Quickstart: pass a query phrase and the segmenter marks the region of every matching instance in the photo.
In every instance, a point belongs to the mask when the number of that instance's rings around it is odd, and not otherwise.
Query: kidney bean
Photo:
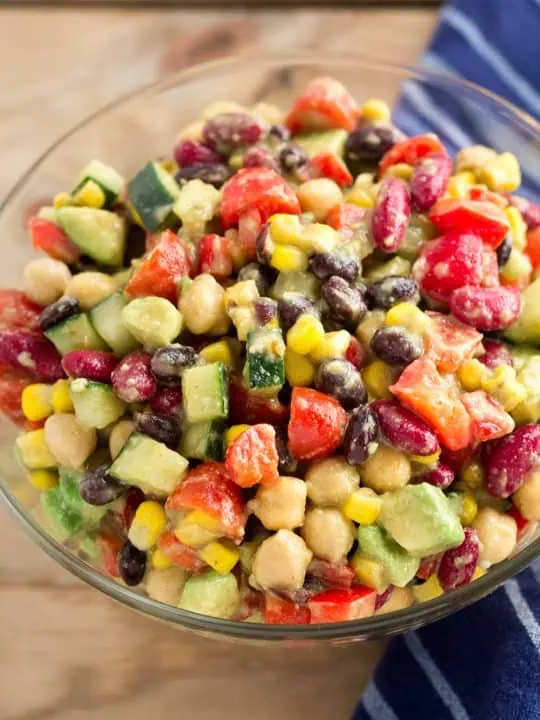
[[[420,565],[416,573],[416,577],[423,580],[426,580],[434,574],[436,574],[438,570],[442,556],[442,553],[432,554],[421,559]]]
[[[153,412],[166,415],[173,414],[181,418],[183,414],[182,401],[182,392],[180,387],[164,387],[159,389],[150,401],[150,406]]]
[[[522,294],[518,288],[507,286],[484,288],[467,285],[454,291],[450,300],[450,310],[457,319],[482,331],[492,331],[506,329],[515,322],[521,311],[523,304]]]
[[[444,490],[451,486],[455,479],[455,474],[451,467],[440,461],[435,467],[422,475],[421,480],[441,489]]]
[[[499,268],[503,268],[508,261],[512,250],[513,244],[512,239],[510,234],[508,234],[503,241],[496,250],[497,263]]]
[[[343,450],[344,456],[348,463],[354,465],[363,463],[367,458],[375,452],[378,446],[379,428],[376,413],[368,406],[359,406],[353,410],[348,422],[343,441]]]
[[[244,155],[242,164],[244,168],[251,167],[264,167],[269,168],[278,173],[281,171],[271,151],[267,148],[260,146],[249,148]]]
[[[266,266],[253,262],[242,267],[238,274],[238,281],[243,281],[254,280],[257,286],[258,291],[261,296],[267,295],[270,286],[274,279],[274,274],[271,269]]]
[[[528,424],[517,429],[510,435],[498,441],[491,446],[489,454],[485,459],[486,469],[486,477],[485,482],[488,492],[496,498],[507,498],[521,487],[530,474],[540,465],[540,425]]]
[[[292,143],[287,143],[281,150],[279,154],[279,162],[283,171],[287,173],[296,171],[306,165],[309,159],[307,153],[299,145]]]
[[[81,309],[78,299],[71,297],[63,297],[56,302],[50,305],[43,310],[39,317],[39,323],[40,329],[44,332],[53,326],[70,318],[71,317],[80,313]]]
[[[320,253],[312,255],[309,262],[310,269],[316,276],[322,280],[327,280],[332,276],[336,276],[341,278],[349,283],[353,283],[356,279],[360,271],[360,263],[353,257],[349,256],[344,253],[334,252],[336,253]]]
[[[477,565],[480,551],[480,543],[476,529],[472,528],[464,528],[465,537],[462,543],[458,547],[448,550],[443,555],[438,570],[438,579],[443,589],[447,592],[463,586],[471,582]]]
[[[372,234],[374,242],[380,250],[386,253],[395,253],[404,241],[410,217],[410,201],[408,188],[404,181],[398,178],[390,177],[383,179],[372,216]]]
[[[146,553],[138,549],[128,540],[121,548],[118,560],[118,564],[121,577],[128,586],[135,586],[141,583],[144,577],[146,570],[147,557]]]
[[[279,460],[278,469],[280,474],[289,475],[297,471],[298,463],[290,451],[288,446],[287,435],[281,428],[275,428],[276,434],[275,442]]]
[[[129,354],[122,359],[112,374],[111,379],[114,391],[118,397],[128,403],[145,402],[149,400],[155,395],[157,388],[156,382],[151,371],[151,355],[144,351],[136,351]]]
[[[180,168],[178,172],[174,175],[178,184],[182,185],[187,182],[194,179],[200,179],[201,181],[211,185],[218,189],[232,176],[233,170],[227,165],[219,163],[202,164]]]
[[[431,455],[439,451],[440,447],[436,434],[426,423],[412,412],[402,406],[395,400],[378,400],[371,404],[372,409],[376,414],[381,431],[391,445],[396,449],[408,454],[422,456]]]
[[[401,302],[407,302],[417,304],[419,301],[419,292],[417,283],[414,279],[400,276],[388,276],[370,285],[368,292],[368,296],[372,301],[375,308],[386,310]]]
[[[319,312],[312,302],[302,295],[294,293],[286,293],[283,297],[278,300],[278,313],[280,324],[285,334],[294,324],[300,315],[306,313],[319,317]]]
[[[452,162],[449,156],[444,153],[431,153],[417,162],[410,181],[411,203],[413,210],[420,212],[426,212],[444,195],[452,172]]]
[[[513,366],[513,358],[511,352],[505,344],[497,340],[485,338],[482,343],[486,353],[476,358],[482,363],[492,370],[501,365],[506,365]]]
[[[266,325],[277,318],[277,303],[276,301],[266,297],[261,298],[253,302],[257,323],[262,326]]]
[[[157,441],[165,444],[173,449],[177,449],[180,439],[180,428],[178,420],[175,416],[158,414],[153,412],[144,412],[142,413],[135,413],[134,417],[135,425],[135,430],[140,433],[148,435]]]
[[[203,129],[203,138],[206,144],[219,153],[225,155],[230,155],[234,150],[256,144],[264,136],[264,127],[258,119],[245,113],[225,113],[216,116],[206,122]]]
[[[332,318],[340,322],[349,327],[354,329],[367,312],[367,307],[364,301],[361,289],[350,285],[341,277],[332,276],[325,283],[322,288],[322,297],[326,301]]]
[[[391,126],[377,125],[366,121],[349,135],[344,148],[344,158],[349,168],[353,174],[357,174],[367,166],[377,165],[383,156],[401,137],[399,131]]]
[[[117,357],[113,353],[93,350],[77,350],[66,354],[62,360],[62,365],[65,371],[70,377],[77,378],[84,378],[98,382],[109,383],[111,379],[111,375],[119,362]]]
[[[66,376],[62,367],[62,358],[52,343],[40,333],[20,329],[22,330],[6,330],[0,331],[0,360],[12,369],[33,377],[39,380],[51,382]]]
[[[375,612],[381,608],[385,604],[389,601],[392,595],[394,589],[394,585],[390,585],[381,593],[377,594],[376,598],[375,607]]]
[[[82,499],[90,505],[99,506],[104,505],[115,500],[127,490],[126,486],[121,484],[108,474],[109,466],[104,464],[86,472],[81,481],[80,486],[80,491]]]
[[[319,366],[315,380],[315,386],[318,390],[335,398],[346,409],[352,409],[366,402],[367,398],[367,393],[360,374],[352,364],[346,360],[334,358],[322,362]]]
[[[186,345],[176,344],[171,344],[154,352],[151,359],[151,368],[152,372],[158,381],[160,385],[169,386],[177,386],[181,384],[181,377],[184,370],[196,364],[198,360],[198,355],[192,347]]]
[[[198,141],[188,139],[184,139],[177,144],[174,150],[174,158],[179,167],[192,167],[198,165],[221,164],[226,163],[226,160],[212,148]]]
[[[256,256],[259,263],[266,265],[270,262],[274,249],[274,243],[271,237],[269,229],[269,223],[265,223],[261,227],[256,238],[255,244],[256,246]]]
[[[374,333],[370,343],[371,350],[380,358],[391,365],[407,365],[420,357],[423,353],[424,349],[422,339],[402,327],[398,325],[380,328]]]

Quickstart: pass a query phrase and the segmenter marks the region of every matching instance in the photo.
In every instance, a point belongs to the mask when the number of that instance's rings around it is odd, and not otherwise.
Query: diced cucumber
[[[118,266],[122,264],[125,249],[126,229],[126,221],[118,215],[107,210],[85,207],[66,206],[57,210],[58,221],[71,240],[86,254],[93,258],[96,262],[111,266]]]
[[[249,333],[247,340],[247,350],[246,363],[244,369],[244,375],[247,385],[250,389],[268,394],[276,395],[284,384],[285,376],[284,366],[285,348],[281,329],[266,329],[262,328]]]
[[[122,321],[127,330],[150,351],[163,347],[173,342],[182,331],[183,323],[183,317],[177,308],[168,300],[161,297],[150,296],[132,300],[122,311]]]
[[[207,460],[221,460],[223,456],[223,435],[225,427],[224,421],[220,420],[212,420],[194,423],[187,426],[184,431],[181,443],[180,450],[183,455],[188,458]]]
[[[136,433],[132,433],[110,468],[109,473],[123,484],[137,486],[145,492],[161,496],[167,496],[172,492],[184,475],[188,466],[188,461],[180,454],[171,450],[165,445],[147,436]]]
[[[85,312],[71,317],[63,322],[58,323],[47,330],[45,334],[48,338],[56,347],[61,354],[64,355],[75,350],[108,350],[107,346],[100,336],[96,332],[88,316]]]
[[[57,209],[51,206],[42,206],[38,211],[36,217],[40,219],[46,220],[55,224],[59,225],[58,217],[57,213]]]
[[[107,297],[91,309],[90,314],[91,321],[99,334],[112,349],[114,353],[120,356],[127,354],[139,346],[139,343],[127,329],[122,320],[122,312],[125,306],[129,303],[129,299],[120,291],[119,291]]]
[[[340,157],[343,157],[345,143],[349,134],[343,129],[332,130],[304,133],[295,136],[293,140],[297,143],[311,156],[315,155],[321,152],[331,152]]]
[[[178,608],[205,615],[220,618],[231,618],[238,611],[240,603],[240,594],[235,576],[231,574],[222,575],[214,571],[210,571],[201,575],[190,577],[185,584]]]
[[[140,219],[145,229],[151,232],[156,232],[167,227],[176,221],[176,217],[172,213],[172,208],[180,193],[180,189],[172,176],[157,162],[149,162],[128,184],[128,195],[129,201]]]
[[[106,206],[109,207],[116,201],[123,192],[126,184],[124,178],[114,169],[98,160],[92,160],[83,170],[81,174],[81,179],[72,192],[73,196],[84,187],[87,182],[94,182],[101,188],[105,196]]]
[[[299,271],[295,272],[280,273],[277,279],[271,289],[271,295],[274,299],[279,300],[288,292],[300,294],[313,301],[318,299],[320,287],[320,282],[316,276],[308,272]]]
[[[120,418],[125,412],[126,404],[115,395],[111,385],[87,380],[83,378],[78,378],[70,381],[70,393],[73,403],[76,417],[83,426],[90,428],[103,429]]]
[[[382,264],[378,265],[368,272],[367,277],[369,282],[374,283],[390,276],[408,276],[411,268],[411,262],[401,257],[397,256]]]
[[[189,424],[227,417],[228,411],[228,380],[226,368],[222,362],[192,367],[185,370],[182,377],[183,402],[186,419]]]

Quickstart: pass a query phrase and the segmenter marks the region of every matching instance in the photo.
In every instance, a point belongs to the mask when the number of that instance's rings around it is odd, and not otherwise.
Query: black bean
[[[250,263],[241,268],[238,274],[238,280],[243,281],[254,280],[260,295],[266,295],[271,284],[275,278],[270,268],[266,266],[255,263]]]
[[[267,223],[261,226],[260,230],[256,239],[256,253],[258,262],[264,265],[268,264],[272,256],[274,248],[274,244],[270,235],[269,224]]]
[[[501,245],[496,250],[498,266],[501,268],[505,266],[509,259],[512,249],[513,245],[511,235],[507,234]]]
[[[332,276],[325,283],[322,288],[322,297],[326,302],[333,318],[348,327],[353,328],[358,324],[367,312],[367,307],[363,299],[360,289],[350,285],[342,278],[337,276]]]
[[[344,456],[348,463],[354,465],[363,463],[369,456],[375,452],[378,446],[379,430],[377,418],[373,410],[368,406],[359,406],[351,413],[345,433],[343,443],[343,450]]]
[[[287,143],[281,150],[279,154],[279,161],[284,172],[293,172],[306,165],[309,159],[307,153],[299,146],[293,143]]]
[[[411,363],[422,355],[424,349],[422,340],[402,326],[395,326],[379,328],[372,337],[370,344],[371,350],[381,359],[391,365],[405,365]]]
[[[351,284],[355,281],[360,271],[360,263],[354,258],[343,253],[335,252],[337,253],[320,253],[312,255],[309,262],[310,268],[315,275],[322,280],[326,280],[332,276],[339,276]]]
[[[375,308],[382,309],[389,309],[394,305],[400,302],[411,302],[415,304],[419,302],[419,295],[418,286],[415,280],[407,277],[394,275],[395,276],[388,276],[372,284],[368,290],[368,296],[372,301]]]
[[[323,361],[319,366],[315,380],[315,387],[322,392],[335,398],[345,409],[350,410],[366,402],[367,398],[367,393],[360,374],[354,366],[349,362],[342,359],[336,358]]]
[[[254,301],[254,309],[257,322],[260,326],[266,325],[276,318],[277,318],[277,302],[271,298],[263,297]]]
[[[226,165],[219,163],[213,164],[201,164],[182,168],[176,173],[175,178],[178,184],[182,185],[191,180],[198,179],[213,186],[218,189],[226,182],[233,173],[233,169]]]
[[[391,126],[377,125],[366,121],[350,134],[345,144],[344,155],[345,161],[353,174],[357,174],[367,166],[373,166],[377,164],[388,150],[399,141],[401,136],[398,130]]]
[[[278,467],[281,474],[290,474],[296,472],[298,463],[292,455],[288,447],[287,438],[283,430],[276,428],[276,448],[278,453],[279,463]]]
[[[70,318],[80,313],[81,309],[79,301],[75,297],[66,296],[45,308],[41,313],[39,317],[39,326],[44,332],[53,326]]]
[[[181,384],[181,375],[185,369],[196,364],[198,359],[198,355],[192,347],[180,344],[174,344],[158,349],[153,355],[151,361],[151,370],[160,384],[166,386],[177,386]]]
[[[146,570],[147,556],[145,552],[137,549],[128,539],[120,550],[118,561],[119,570],[122,578],[127,586],[135,586],[141,583],[144,577]]]
[[[269,138],[285,142],[289,140],[291,136],[290,130],[285,126],[281,124],[275,124],[270,127],[268,134]]]
[[[83,500],[90,505],[99,506],[107,504],[113,501],[123,494],[127,488],[110,475],[108,473],[109,466],[106,464],[102,464],[86,472],[81,481],[80,486],[80,493]]]
[[[173,449],[177,449],[180,439],[180,427],[177,418],[167,415],[150,412],[143,412],[134,414],[135,428],[137,432],[145,434]]]
[[[311,301],[304,296],[296,293],[291,293],[287,292],[278,302],[278,314],[281,327],[284,332],[287,332],[294,324],[300,315],[306,313],[319,317],[319,313]]]

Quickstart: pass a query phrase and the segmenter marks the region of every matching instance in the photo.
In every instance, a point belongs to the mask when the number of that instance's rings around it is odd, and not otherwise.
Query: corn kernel
[[[375,203],[374,199],[370,191],[359,188],[354,187],[347,193],[345,198],[346,202],[355,205],[359,207],[368,209],[373,207]]]
[[[58,486],[58,475],[56,472],[48,470],[35,470],[29,473],[29,479],[32,485],[37,489],[41,491],[46,491]]]
[[[459,515],[461,521],[464,526],[468,526],[472,523],[476,516],[478,511],[478,507],[475,496],[469,489],[464,491]]]
[[[51,400],[54,412],[57,413],[68,413],[73,411],[73,405],[70,393],[69,392],[69,381],[65,379],[60,379],[53,384]]]
[[[316,372],[316,365],[308,358],[295,352],[287,347],[285,354],[285,372],[288,383],[293,387],[306,387],[312,384],[314,380]]]
[[[224,544],[220,542],[214,541],[204,547],[199,553],[200,557],[211,567],[217,572],[221,574],[228,574],[234,568],[238,561],[240,556],[238,551],[235,547]]]
[[[516,379],[516,370],[508,365],[500,365],[492,371],[491,375],[483,380],[482,385],[482,389],[496,399],[507,412],[512,410],[527,398],[527,390],[523,384]]]
[[[39,383],[35,383],[25,387],[21,396],[21,406],[24,416],[31,421],[40,421],[45,419],[53,413],[52,396],[52,390],[50,385]]]
[[[517,158],[512,153],[506,152],[499,155],[485,164],[478,174],[479,180],[486,183],[489,189],[498,192],[513,192],[521,185],[521,172]]]
[[[487,570],[486,569],[479,566],[478,565],[474,572],[472,579],[472,581],[476,580],[482,577],[486,574]]]
[[[313,351],[325,338],[324,328],[321,322],[313,315],[306,313],[302,313],[287,333],[286,340],[287,347],[299,355],[306,355]]]
[[[278,244],[293,245],[297,245],[303,229],[299,219],[297,215],[277,214],[270,217],[270,234],[273,241]]]
[[[200,510],[193,510],[184,518],[184,522],[187,524],[197,525],[205,529],[214,533],[217,533],[221,531],[221,524],[219,520],[211,515]]]
[[[490,370],[477,359],[471,359],[464,362],[458,370],[458,377],[461,384],[466,391],[472,392],[480,389],[484,381],[488,379],[492,374]]]
[[[516,248],[512,248],[509,259],[501,269],[500,274],[503,279],[511,283],[516,282],[522,278],[530,276],[533,270],[531,261],[525,253]]]
[[[426,602],[438,597],[444,593],[436,574],[430,576],[423,584],[414,586],[412,590],[416,600],[419,602]]]
[[[73,202],[77,205],[99,209],[105,205],[106,199],[103,189],[96,183],[88,179],[75,194],[73,197]]]
[[[344,356],[350,344],[351,336],[349,332],[345,330],[326,332],[323,339],[310,354],[312,359],[316,362],[321,362],[326,359],[333,358],[339,358]]]
[[[361,117],[374,122],[382,122],[384,123],[389,121],[391,117],[391,112],[387,103],[381,99],[377,98],[369,98],[361,107],[360,111]]]
[[[527,225],[524,220],[520,211],[516,207],[510,206],[504,209],[504,211],[510,226],[510,232],[512,240],[512,247],[522,251],[525,249],[527,240],[526,236],[527,230]]]
[[[368,391],[369,395],[376,399],[391,399],[392,395],[388,388],[395,380],[395,376],[394,371],[391,366],[380,360],[376,360],[369,365],[363,370],[362,375],[364,383]]]
[[[302,248],[308,253],[330,253],[340,242],[340,237],[337,231],[330,226],[319,223],[314,223],[304,226],[302,233]]]
[[[461,478],[468,488],[478,489],[483,486],[484,478],[484,472],[481,463],[477,460],[474,459],[465,464],[461,472]]]
[[[238,437],[246,430],[251,426],[247,424],[240,424],[229,427],[225,433],[225,446],[227,447]]]
[[[161,549],[157,548],[152,551],[151,557],[151,564],[154,569],[165,569],[173,565],[173,562]]]
[[[299,272],[307,270],[308,266],[308,258],[305,252],[292,245],[276,245],[271,257],[270,265],[281,272]]]
[[[140,550],[147,550],[153,547],[156,543],[158,538],[164,530],[167,523],[165,512],[161,504],[155,501],[144,501],[137,509],[129,530],[128,537],[131,543]]]
[[[28,469],[35,470],[52,468],[57,466],[57,461],[50,451],[46,443],[44,429],[39,429],[22,434],[16,438],[16,446],[22,457],[23,462]]]
[[[441,454],[441,450],[439,449],[434,453],[430,455],[423,456],[417,455],[411,455],[410,458],[411,461],[421,465],[428,466],[432,466],[436,464]]]
[[[414,168],[410,165],[406,163],[398,163],[389,167],[384,174],[386,176],[396,177],[408,181],[411,179]]]
[[[405,302],[399,303],[388,310],[385,318],[384,325],[391,326],[399,325],[416,334],[423,335],[429,327],[430,319],[428,315],[422,311],[414,304]]]
[[[468,197],[469,192],[476,180],[474,173],[470,171],[463,171],[457,173],[450,178],[447,188],[447,194],[453,198],[463,198]]]
[[[351,563],[353,569],[358,579],[364,585],[379,590],[383,589],[387,584],[385,575],[386,575],[384,567],[381,563],[371,560],[361,555],[358,551],[353,557]]]
[[[165,158],[160,161],[160,164],[163,169],[170,173],[174,173],[177,169],[178,166],[176,164],[173,160],[169,158]]]
[[[236,358],[234,357],[230,343],[226,340],[221,340],[207,346],[200,351],[200,356],[209,363],[221,362],[230,368],[234,367],[236,363]]]
[[[382,499],[373,491],[368,488],[361,488],[351,493],[343,506],[342,511],[347,518],[361,525],[371,525],[377,521],[382,507]]]
[[[62,192],[57,194],[54,198],[53,203],[54,208],[59,209],[66,206],[70,205],[72,199],[70,193]]]
[[[226,289],[224,299],[225,310],[231,307],[239,307],[251,305],[255,300],[259,298],[259,293],[256,284],[252,279],[235,283]]]
[[[203,547],[221,535],[195,524],[191,524],[183,520],[178,525],[175,530],[175,534],[178,540],[189,547],[198,548]]]

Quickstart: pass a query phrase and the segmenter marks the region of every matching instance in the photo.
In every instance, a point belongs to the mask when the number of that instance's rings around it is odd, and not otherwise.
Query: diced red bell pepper
[[[487,393],[483,391],[476,391],[462,394],[462,401],[466,408],[472,420],[473,432],[474,441],[483,442],[496,439],[505,436],[514,430],[515,424],[513,419],[503,408],[497,400],[493,398]]]
[[[254,208],[259,211],[262,223],[266,222],[271,215],[278,213],[298,214],[302,211],[295,193],[285,180],[273,170],[268,168],[255,167],[241,169],[223,185],[220,215],[223,227],[227,229],[238,225],[240,217]]]
[[[527,242],[525,251],[531,262],[534,269],[540,267],[540,226],[533,228],[527,232]]]
[[[353,364],[358,369],[362,369],[368,362],[369,357],[364,347],[356,337],[352,336],[344,356],[344,359]]]
[[[141,503],[145,501],[145,495],[141,489],[136,487],[131,487],[122,499],[122,503],[120,513],[120,518],[122,525],[126,531],[129,531],[137,509]]]
[[[308,601],[308,607],[311,612],[311,624],[341,622],[364,618],[374,614],[377,595],[376,590],[365,586],[357,585],[347,589],[333,589],[325,591],[314,596]]]
[[[101,531],[97,536],[97,544],[100,552],[102,565],[105,572],[111,577],[115,578],[120,577],[120,573],[118,561],[119,554],[123,545],[123,540],[119,537],[110,533]]]
[[[432,358],[441,372],[456,372],[465,360],[471,358],[479,347],[483,338],[482,334],[473,328],[462,323],[452,317],[435,312],[427,312],[431,319],[428,331],[425,335],[424,340],[427,355]]]
[[[21,406],[21,395],[25,387],[33,381],[27,379],[5,378],[0,378],[0,412],[8,418],[11,422],[20,427],[24,427],[26,421]]]
[[[190,275],[191,270],[190,261],[183,243],[172,231],[168,230],[162,233],[158,243],[136,268],[125,288],[125,292],[132,298],[151,295],[166,298],[176,305],[178,296],[178,286],[181,279]]]
[[[478,186],[473,186],[469,191],[469,198],[470,200],[491,202],[492,203],[503,209],[508,206],[509,202],[507,198],[499,193],[491,191],[486,188]]]
[[[279,459],[276,444],[276,436],[274,428],[266,423],[252,426],[246,430],[231,443],[226,452],[225,465],[227,471],[234,482],[241,487],[251,487],[256,484],[271,485],[278,481],[278,469]]]
[[[284,625],[290,625],[309,624],[310,620],[310,614],[309,609],[305,606],[297,605],[271,592],[266,592],[264,600],[264,615],[265,623],[269,624]]]
[[[450,231],[478,235],[486,245],[495,249],[502,243],[510,228],[509,223],[503,210],[489,201],[478,201],[462,199],[443,198],[436,203],[429,212],[429,220],[442,232]]]
[[[438,554],[432,555],[424,557],[421,561],[418,569],[416,575],[419,579],[426,580],[430,577],[437,572],[440,563],[442,558],[443,552]]]
[[[353,583],[355,576],[354,570],[348,565],[344,563],[338,564],[317,558],[312,560],[309,565],[307,570],[307,574],[322,581],[326,585],[331,588],[349,589]]]
[[[75,263],[81,256],[81,251],[71,240],[67,234],[56,224],[48,220],[35,217],[30,219],[28,226],[33,247],[44,252],[52,258],[71,264]]]
[[[335,79],[327,77],[320,77],[311,81],[302,93],[296,100],[286,119],[286,124],[293,135],[303,130],[324,130],[342,128],[350,132],[356,127],[356,103],[343,84]]]
[[[208,273],[219,279],[223,279],[229,277],[233,272],[233,264],[229,239],[215,234],[207,234],[199,241],[199,273]]]
[[[182,543],[178,540],[173,532],[166,532],[160,536],[157,542],[158,548],[175,564],[187,571],[193,573],[198,573],[206,569],[207,566],[194,549]]]
[[[325,178],[333,180],[338,185],[342,188],[352,184],[353,177],[342,159],[332,152],[321,152],[314,155],[310,160],[305,169],[305,173],[308,179]]]
[[[352,240],[355,234],[360,229],[366,229],[366,223],[367,209],[359,207],[350,203],[342,203],[333,207],[326,216],[325,222],[332,227],[340,232],[344,242]]]
[[[239,424],[245,423],[252,425],[263,423],[274,425],[282,425],[286,423],[289,417],[289,408],[276,398],[266,398],[256,393],[250,392],[245,386],[242,379],[238,375],[230,374],[229,379],[229,419],[232,423]]]
[[[43,308],[29,299],[22,291],[13,289],[0,289],[0,330],[5,329],[18,329],[39,330],[39,316]]]
[[[528,534],[532,529],[535,524],[533,521],[529,520],[523,516],[516,506],[512,506],[512,507],[507,514],[511,516],[515,521],[517,525],[517,541],[519,542],[524,536]]]
[[[219,521],[223,534],[236,540],[242,540],[246,524],[245,503],[241,490],[230,477],[223,464],[214,462],[206,462],[191,470],[169,497],[166,503],[166,509],[174,511],[184,509],[199,510]]]
[[[482,287],[497,287],[500,285],[499,270],[496,252],[490,248],[484,247],[482,258],[483,272],[481,284]]]
[[[458,450],[469,445],[473,439],[471,418],[460,398],[456,378],[452,375],[440,375],[432,358],[422,357],[405,368],[397,382],[388,389],[398,397],[403,404],[425,420],[437,434],[441,443],[451,450]]]
[[[393,165],[400,163],[405,163],[410,165],[414,165],[421,159],[427,155],[433,153],[441,153],[447,155],[447,150],[441,142],[435,135],[428,134],[411,137],[397,143],[385,153],[379,164],[379,169],[381,176],[385,173],[387,169]]]
[[[312,389],[295,387],[292,392],[291,409],[291,416],[288,426],[288,432],[289,448],[294,457],[299,460],[313,460],[323,458],[332,454],[341,444],[347,421],[346,413],[339,403],[333,397]]]

